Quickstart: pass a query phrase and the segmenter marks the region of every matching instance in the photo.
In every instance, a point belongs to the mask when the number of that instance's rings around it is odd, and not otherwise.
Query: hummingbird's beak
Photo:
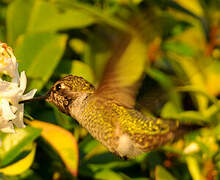
[[[19,104],[26,103],[34,101],[44,100],[48,98],[49,97],[49,93],[45,94],[47,95],[35,97],[31,99],[19,101]]]

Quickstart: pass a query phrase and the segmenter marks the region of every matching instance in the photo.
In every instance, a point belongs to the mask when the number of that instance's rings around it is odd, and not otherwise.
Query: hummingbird
[[[141,112],[135,109],[136,97],[137,92],[140,85],[140,80],[144,70],[144,66],[146,62],[146,47],[141,38],[137,37],[127,38],[122,41],[115,49],[106,64],[102,78],[97,88],[85,79],[74,75],[69,75],[57,81],[51,88],[46,96],[42,97],[46,99],[47,102],[52,103],[62,112],[76,119],[82,127],[86,128],[91,135],[109,149],[109,151],[123,158],[133,158],[145,152],[151,151],[169,142],[173,141],[180,129],[181,126],[178,120],[167,120],[159,118],[148,117],[144,116]],[[129,67],[125,67],[127,63]]]

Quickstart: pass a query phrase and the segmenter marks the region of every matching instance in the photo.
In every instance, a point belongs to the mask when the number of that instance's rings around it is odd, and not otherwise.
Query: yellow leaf
[[[36,150],[36,144],[33,144],[32,147],[32,149],[30,153],[24,158],[18,161],[13,164],[6,167],[0,169],[0,172],[6,175],[12,176],[21,174],[22,173],[30,167],[34,159]]]
[[[84,78],[88,81],[92,83],[94,82],[94,75],[92,69],[86,64],[80,61],[76,60],[75,59],[72,63],[71,72],[72,75],[80,76]]]
[[[57,152],[60,156],[67,168],[70,172],[72,174],[75,176],[77,176],[78,164],[78,150],[77,143],[73,135],[68,131],[58,126],[48,123],[40,121],[35,120],[30,122],[30,125],[34,126],[32,127],[42,128],[42,136]]]
[[[183,0],[174,0],[174,1],[186,9],[190,11],[196,15],[201,16],[203,15],[203,10],[199,2],[199,0],[189,0],[191,1]]]
[[[220,64],[217,60],[216,62],[214,61],[213,63],[209,65],[206,69],[206,87],[208,94],[216,96],[219,94],[220,94],[220,83],[218,83],[220,78],[220,74],[219,70],[220,66]]]
[[[191,175],[193,179],[194,180],[202,180],[203,178],[201,174],[201,173],[197,159],[191,156],[187,156],[189,157],[186,157],[186,162]]]
[[[206,45],[206,38],[204,34],[203,29],[199,26],[194,26],[189,28],[183,32],[173,37],[171,41],[178,42],[180,42],[189,46],[196,50],[201,51],[205,51]]]

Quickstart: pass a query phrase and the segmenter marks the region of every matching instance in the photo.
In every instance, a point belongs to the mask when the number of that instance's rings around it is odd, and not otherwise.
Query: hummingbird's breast
[[[115,113],[113,108],[112,110],[112,103],[111,103],[100,98],[93,97],[89,97],[86,101],[84,105],[81,109],[78,117],[76,117],[76,118],[81,125],[88,130],[88,131],[93,137],[99,141],[105,146],[112,152],[116,153],[115,149],[117,145],[118,138],[115,134],[117,130],[117,118],[118,116],[116,112]]]

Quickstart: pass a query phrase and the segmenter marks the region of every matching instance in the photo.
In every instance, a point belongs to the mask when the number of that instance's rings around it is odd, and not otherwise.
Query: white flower
[[[8,44],[4,43],[0,43],[0,72],[8,75],[12,78],[12,82],[17,82],[19,79],[19,75],[17,67],[16,57],[14,55],[11,48],[6,45]]]
[[[23,120],[23,113],[24,109],[23,104],[19,104],[19,101],[33,98],[33,97],[37,90],[35,89],[24,95],[24,92],[26,88],[27,81],[26,77],[25,72],[21,72],[20,77],[18,72],[16,60],[11,48],[9,47],[4,43],[0,43],[0,72],[1,74],[5,74],[11,77],[12,78],[11,82],[6,81],[1,78],[0,79],[0,131],[8,133],[13,133],[14,131],[14,126],[15,124],[18,128],[22,128],[26,126],[24,125]]]

